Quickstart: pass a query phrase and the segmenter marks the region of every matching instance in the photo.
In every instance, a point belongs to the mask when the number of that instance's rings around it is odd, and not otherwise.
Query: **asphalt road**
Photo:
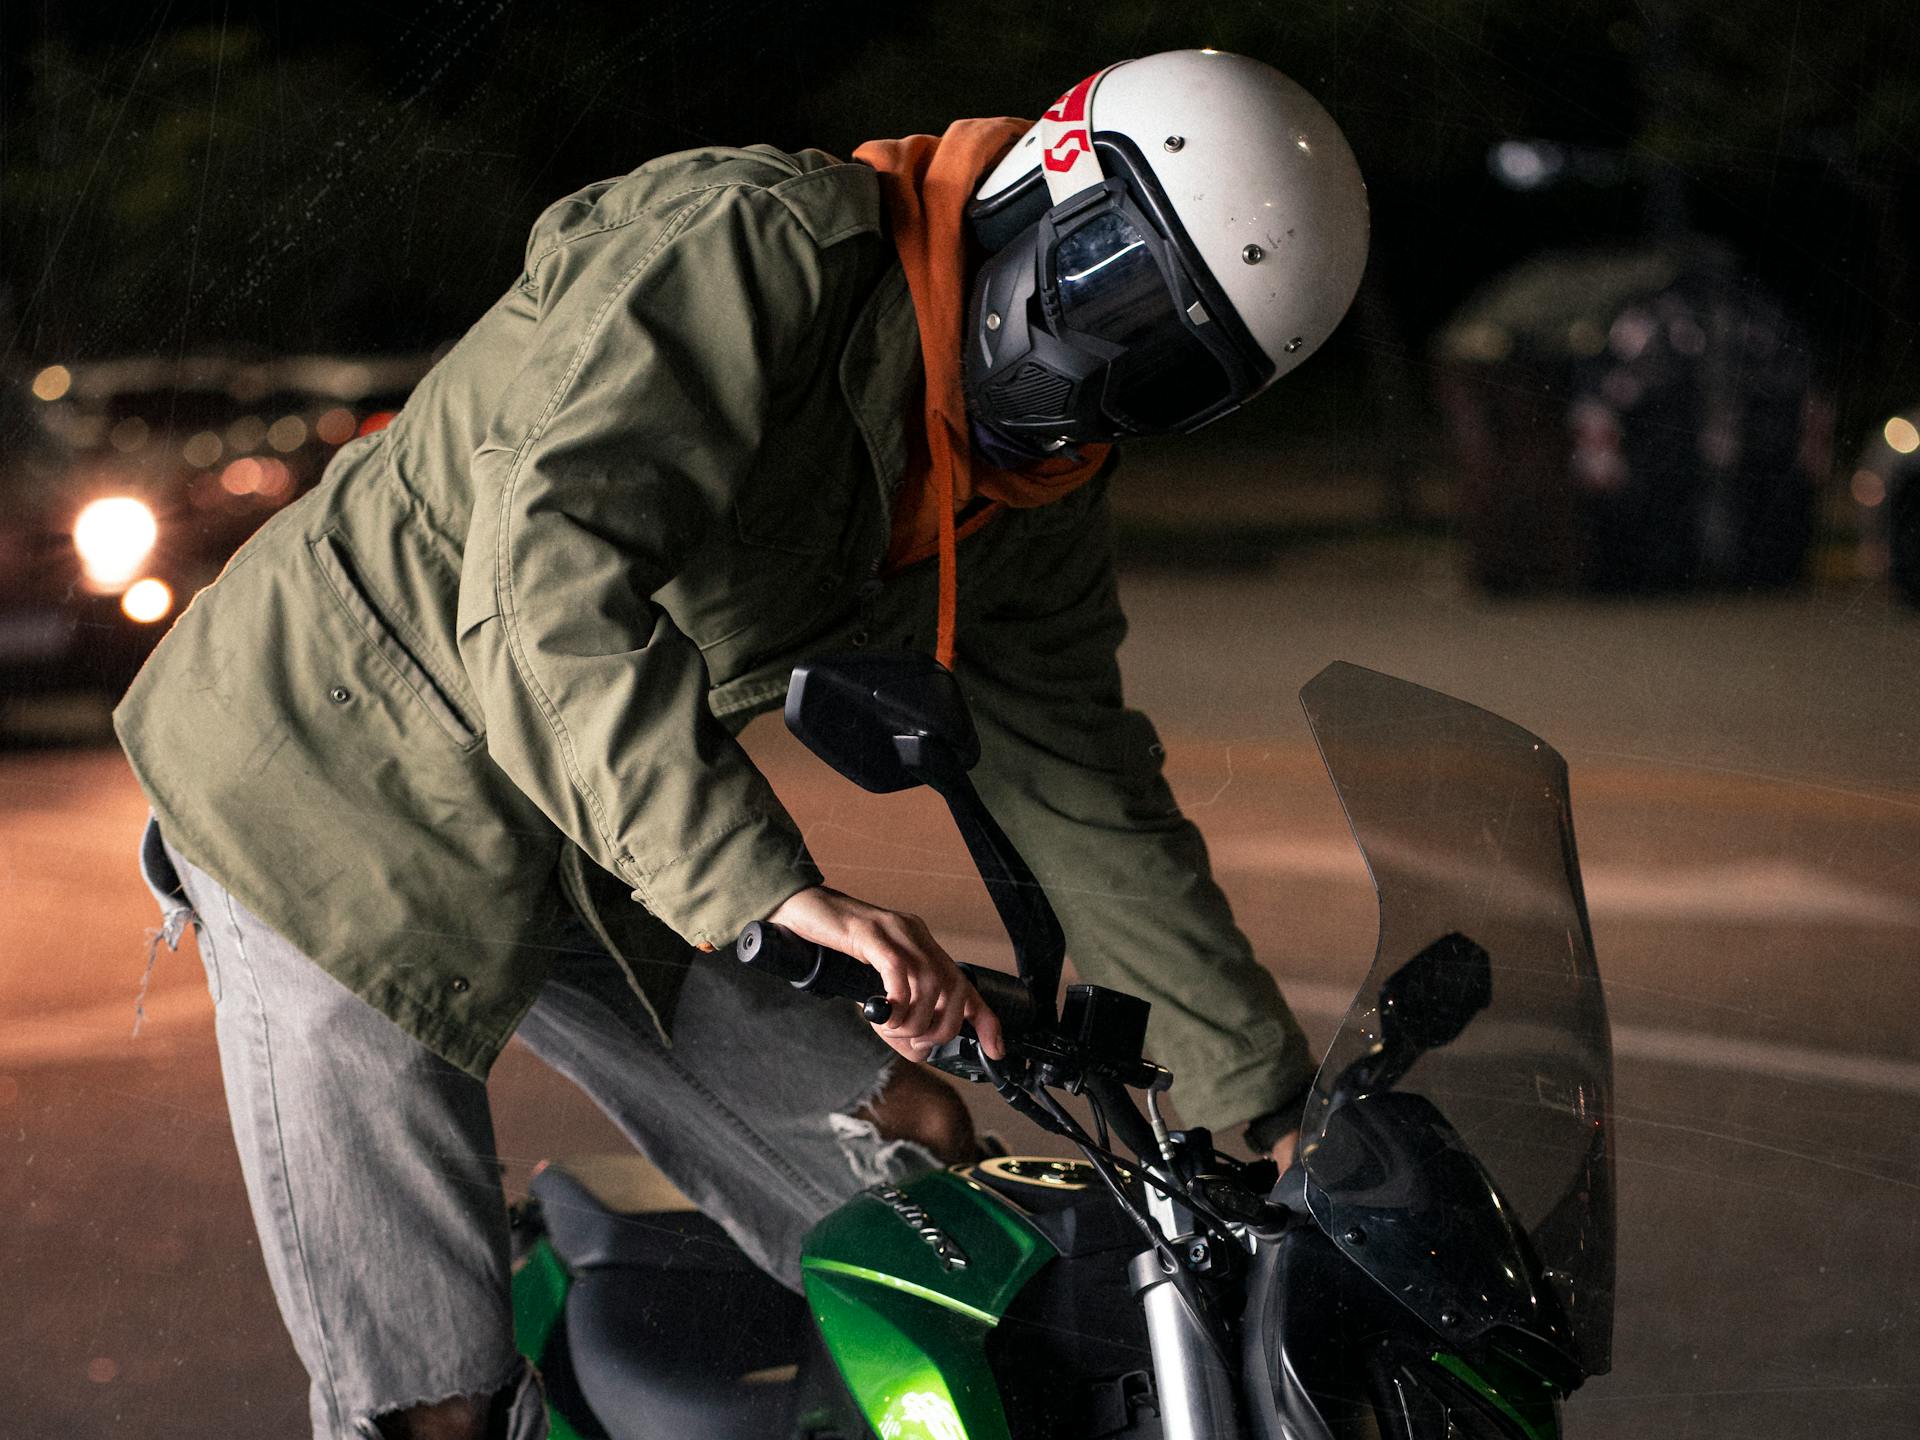
[[[1920,1393],[1920,1188],[1920,903],[1920,625],[1863,588],[1786,599],[1490,606],[1459,591],[1444,560],[1422,548],[1350,545],[1290,554],[1275,568],[1240,574],[1136,573],[1128,576],[1130,693],[1159,721],[1177,789],[1206,832],[1237,913],[1318,1040],[1325,1040],[1372,957],[1372,895],[1291,696],[1328,659],[1369,663],[1491,707],[1547,737],[1568,757],[1597,943],[1616,1026],[1621,1252],[1615,1370],[1572,1401],[1568,1432],[1581,1437],[1908,1437]],[[211,1013],[190,947],[158,955],[134,1032],[151,915],[129,865],[143,806],[112,750],[83,745],[0,754],[0,1266],[10,1297],[0,1314],[0,1433],[68,1437],[304,1433],[303,1378],[278,1327],[246,1215],[212,1051]],[[996,957],[987,909],[960,849],[926,796],[867,797],[835,779],[764,722],[748,738],[836,881],[921,912],[964,958]],[[516,1049],[494,1079],[502,1154],[513,1186],[539,1157],[608,1146],[611,1136],[587,1102]]]

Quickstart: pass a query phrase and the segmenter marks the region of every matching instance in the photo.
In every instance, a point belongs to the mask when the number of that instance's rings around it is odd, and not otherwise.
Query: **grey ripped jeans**
[[[282,1315],[309,1374],[313,1434],[328,1440],[376,1436],[375,1416],[439,1399],[514,1391],[511,1440],[534,1440],[547,1431],[539,1388],[513,1346],[509,1300],[509,1233],[485,1085],[435,1056],[326,974],[148,827],[140,857],[170,940],[194,923],[213,999],[226,1096],[262,1251]],[[559,937],[550,977],[517,1033],[540,1058],[580,1086],[687,1197],[722,1223],[759,1263],[792,1285],[803,1231],[863,1185],[903,1178],[934,1163],[926,1152],[905,1142],[883,1143],[871,1125],[850,1115],[883,1084],[892,1056],[849,1006],[826,1005],[735,965],[694,964],[665,1040],[615,963],[584,927]]]

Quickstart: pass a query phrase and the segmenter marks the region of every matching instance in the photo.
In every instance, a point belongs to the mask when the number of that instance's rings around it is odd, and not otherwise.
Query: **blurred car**
[[[1860,454],[1849,484],[1850,497],[1859,510],[1862,570],[1869,575],[1886,577],[1896,597],[1911,606],[1920,607],[1920,405],[1889,417],[1872,435]]]
[[[180,359],[142,358],[47,366],[0,392],[0,695],[51,689],[122,690],[171,620],[265,518],[314,485],[337,447],[388,422],[432,357],[281,357],[263,360],[199,355]]]
[[[1779,587],[1799,577],[1813,538],[1818,487],[1830,465],[1831,407],[1812,384],[1807,343],[1781,305],[1751,282],[1728,251],[1702,242],[1597,252],[1548,254],[1524,263],[1471,298],[1437,337],[1441,392],[1461,473],[1463,528],[1476,581],[1494,593],[1551,588],[1627,592],[1676,590],[1705,585]]]

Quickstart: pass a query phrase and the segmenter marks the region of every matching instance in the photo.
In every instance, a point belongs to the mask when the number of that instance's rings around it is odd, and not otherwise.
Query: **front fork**
[[[1148,1210],[1163,1234],[1171,1237],[1172,1260],[1157,1248],[1140,1252],[1129,1265],[1130,1285],[1144,1312],[1155,1376],[1164,1440],[1225,1440],[1242,1435],[1238,1378],[1225,1362],[1216,1339],[1175,1282],[1176,1271],[1170,1267],[1192,1260],[1196,1269],[1207,1263],[1206,1244],[1186,1207],[1148,1187]]]

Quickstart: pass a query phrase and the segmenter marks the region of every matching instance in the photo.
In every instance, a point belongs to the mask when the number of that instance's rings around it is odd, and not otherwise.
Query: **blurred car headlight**
[[[170,588],[161,580],[150,577],[135,582],[123,595],[121,603],[123,612],[131,619],[142,624],[153,623],[165,617],[172,610],[173,598]]]
[[[158,525],[152,510],[142,501],[129,497],[114,497],[95,500],[82,509],[73,525],[73,540],[88,581],[104,589],[122,585],[134,577],[154,547],[158,536]]]

